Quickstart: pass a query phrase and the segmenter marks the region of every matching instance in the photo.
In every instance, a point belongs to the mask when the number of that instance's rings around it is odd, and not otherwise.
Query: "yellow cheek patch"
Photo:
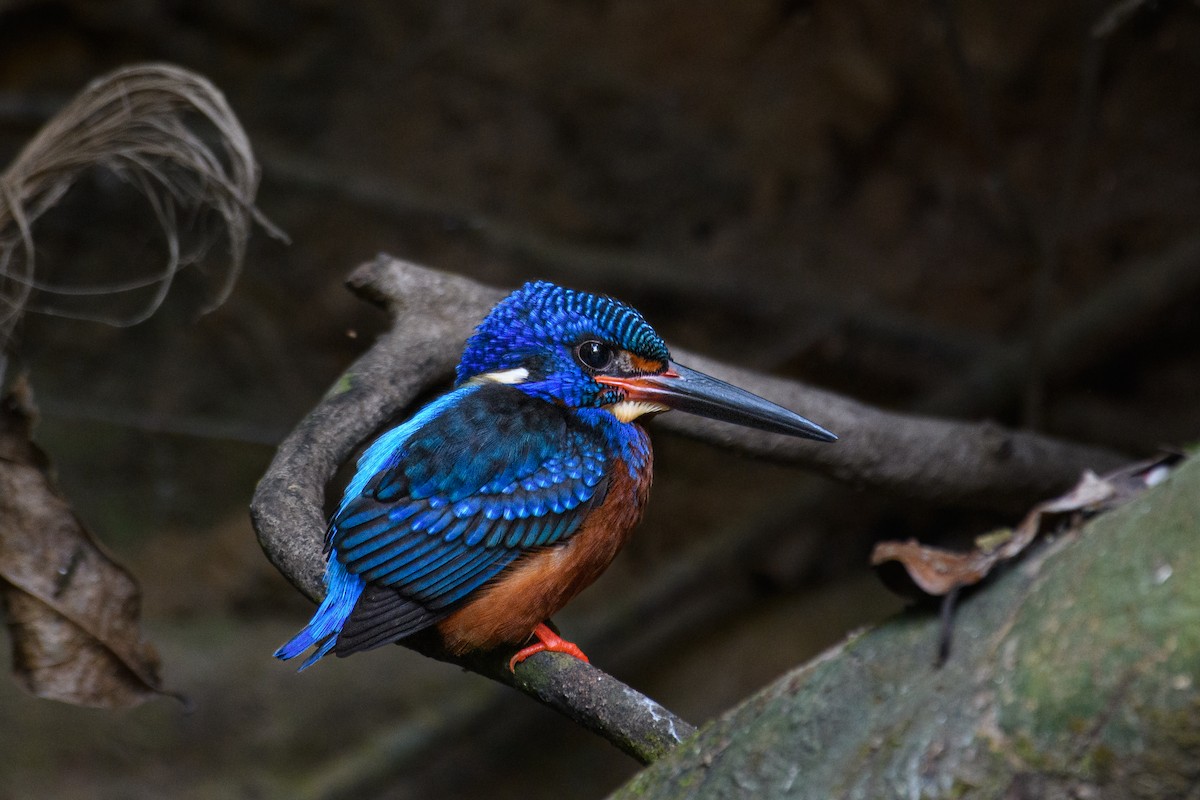
[[[643,401],[623,400],[604,407],[620,421],[626,423],[631,422],[645,414],[659,413],[669,410],[667,406],[655,403]]]

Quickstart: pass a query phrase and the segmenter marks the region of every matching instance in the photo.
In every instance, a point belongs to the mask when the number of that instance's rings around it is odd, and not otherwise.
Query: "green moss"
[[[932,794],[922,794],[922,800],[961,800],[973,796],[979,787],[977,783],[959,779],[955,779],[950,787],[944,793]]]
[[[1067,769],[1077,750],[1064,745],[1079,738],[1093,738],[1108,751],[1089,771],[1104,771],[1114,752],[1127,752],[1140,745],[1145,733],[1136,708],[1148,700],[1153,704],[1168,701],[1163,681],[1176,674],[1187,674],[1200,647],[1200,566],[1193,543],[1199,517],[1194,493],[1185,491],[1189,483],[1178,475],[1151,500],[1150,496],[1098,519],[1087,528],[1070,559],[1050,559],[1015,619],[1011,634],[1020,644],[999,718],[1004,731],[1022,730],[1032,737],[1031,748]],[[1114,713],[1119,709],[1132,709],[1135,713]]]
[[[891,797],[1000,798],[1011,788],[1015,770],[1049,793],[1090,784],[1115,797],[1178,797],[1200,779],[1200,700],[1197,690],[1200,637],[1200,469],[1200,460],[1183,464],[1166,483],[1073,533],[1039,545],[962,601],[956,623],[954,653],[940,670],[929,664],[939,628],[936,615],[914,610],[855,638],[817,662],[797,670],[704,729],[693,741],[656,763],[617,797],[746,796],[747,785],[761,798]]]
[[[1092,750],[1088,758],[1088,770],[1099,783],[1107,783],[1112,780],[1119,758],[1116,752],[1107,746],[1101,745]]]
[[[337,396],[346,392],[353,388],[354,375],[352,371],[347,370],[346,372],[342,373],[334,384],[327,390],[325,397],[327,398]]]

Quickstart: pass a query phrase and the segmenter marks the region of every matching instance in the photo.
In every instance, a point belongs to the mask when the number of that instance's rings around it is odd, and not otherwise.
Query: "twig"
[[[974,135],[983,149],[989,172],[987,185],[1003,204],[1011,219],[1001,221],[1027,245],[1037,244],[1038,231],[1031,212],[1024,200],[1014,189],[1004,167],[1003,155],[990,106],[983,88],[968,60],[963,45],[954,0],[935,0],[934,6],[942,18],[947,49],[955,75],[966,100],[968,121]]]
[[[1050,356],[1047,366],[1059,381],[1066,380],[1100,362],[1103,357],[1127,343],[1130,331],[1147,329],[1167,309],[1200,293],[1200,236],[1194,236],[1175,243],[1162,252],[1144,256],[1129,263],[1118,277],[1108,282],[1076,308],[1061,317],[1046,333],[1045,349]],[[1027,350],[1022,345],[997,349],[966,374],[957,376],[943,388],[928,397],[917,406],[924,413],[953,413],[970,415],[990,413],[1018,395]]]
[[[1054,202],[1047,219],[1035,227],[1038,246],[1038,268],[1034,278],[1028,339],[1028,366],[1022,418],[1030,428],[1040,427],[1045,406],[1046,383],[1050,374],[1049,362],[1053,352],[1048,345],[1048,334],[1053,325],[1052,300],[1060,269],[1063,232],[1075,205],[1077,186],[1091,138],[1100,86],[1101,69],[1109,36],[1118,26],[1114,20],[1118,13],[1114,10],[1104,16],[1110,22],[1100,21],[1084,39],[1084,50],[1079,69],[1079,84],[1073,117],[1062,160],[1065,165]]]
[[[1091,35],[1096,38],[1102,38],[1112,35],[1116,29],[1144,6],[1147,5],[1148,0],[1118,0],[1118,2],[1112,3],[1108,10],[1104,13],[1091,29]]]
[[[1053,327],[1052,298],[1060,267],[1062,234],[1075,203],[1077,186],[1091,137],[1105,51],[1110,37],[1146,0],[1123,0],[1110,4],[1088,28],[1084,40],[1074,112],[1061,161],[1065,166],[1048,214],[1039,216],[1032,213],[1030,203],[1015,190],[1004,168],[1003,154],[991,111],[977,75],[967,61],[953,0],[937,0],[936,5],[943,20],[946,42],[953,68],[967,103],[969,122],[989,161],[990,184],[996,189],[1017,227],[1017,231],[1036,259],[1037,267],[1031,289],[1029,323],[1021,359],[1023,371],[1022,418],[1027,428],[1040,428],[1045,404],[1045,389],[1057,352],[1050,340]]]

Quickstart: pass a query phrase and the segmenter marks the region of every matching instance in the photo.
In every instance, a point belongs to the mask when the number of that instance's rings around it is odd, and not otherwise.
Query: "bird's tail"
[[[301,665],[298,671],[306,669],[330,651],[337,642],[338,635],[354,608],[364,588],[364,582],[361,577],[350,573],[336,557],[336,552],[331,552],[326,579],[328,590],[324,600],[306,627],[274,653],[275,657],[284,660],[292,659],[312,647],[318,647]]]

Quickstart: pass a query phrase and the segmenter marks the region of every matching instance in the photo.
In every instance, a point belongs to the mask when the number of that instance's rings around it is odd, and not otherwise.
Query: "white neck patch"
[[[470,379],[470,381],[479,383],[490,382],[510,385],[522,383],[528,378],[529,374],[528,370],[522,367],[512,369],[492,372],[477,375]]]
[[[621,422],[628,423],[633,421],[642,415],[663,412],[669,410],[669,407],[661,404],[643,401],[623,400],[604,407],[616,417]]]

